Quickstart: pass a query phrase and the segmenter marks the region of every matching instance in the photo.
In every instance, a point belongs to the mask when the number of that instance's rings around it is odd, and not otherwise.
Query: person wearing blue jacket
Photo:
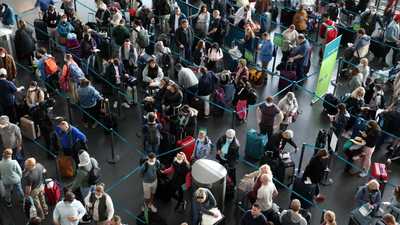
[[[171,33],[175,33],[176,29],[178,29],[182,24],[182,19],[187,19],[186,15],[182,13],[179,6],[176,6],[175,8],[175,12],[171,13],[169,21],[168,20],[169,26],[169,32]]]
[[[359,189],[356,194],[355,199],[357,203],[357,208],[361,207],[364,204],[372,210],[371,212],[371,216],[373,216],[376,211],[377,211],[379,206],[381,203],[381,193],[380,188],[379,190],[380,184],[374,179],[370,181],[364,186]]]
[[[13,10],[8,4],[4,3],[3,3],[1,4],[0,5],[0,18],[3,25],[8,26],[10,27],[8,28],[12,28],[14,27],[15,19]]]
[[[57,28],[59,39],[59,43],[61,46],[61,42],[60,39],[63,37],[67,37],[68,34],[75,30],[75,28],[68,22],[67,21],[67,16],[64,14],[61,19],[61,21],[62,22],[58,23]],[[63,50],[63,55],[65,55],[66,54],[65,49],[64,47]]]
[[[299,46],[294,46],[295,51],[293,52],[294,57],[290,59],[289,58],[289,62],[293,62],[294,61],[297,65],[296,73],[297,81],[303,79],[304,77],[304,69],[307,65],[308,64],[309,50],[309,43],[306,39],[303,33],[298,35],[299,42]],[[304,81],[297,83],[301,86],[303,85]],[[300,89],[297,85],[295,89]]]
[[[207,71],[207,67],[200,67],[200,71],[201,77],[199,78],[198,89],[198,95],[207,100],[209,100],[211,95],[215,92],[217,83],[219,82],[219,78],[215,75],[213,71]],[[209,103],[210,102],[206,101],[204,103],[204,118],[208,119],[210,110]]]
[[[104,101],[102,100],[108,101],[108,99],[104,99],[96,89],[92,86],[90,81],[86,79],[82,79],[81,84],[77,91],[79,98],[80,105],[85,111],[83,114],[84,125],[86,129],[88,126],[88,117],[89,119],[88,113],[91,116],[92,128],[95,128],[97,125],[98,114],[96,110],[97,101]],[[85,113],[86,111],[88,114]]]
[[[193,162],[199,159],[207,159],[212,160],[211,152],[212,144],[210,139],[206,134],[204,131],[200,131],[198,135],[198,137],[195,143],[195,145],[193,153],[191,157],[192,161]]]
[[[56,73],[52,74],[47,74],[46,69],[46,65],[45,67],[44,61],[54,56],[47,54],[47,50],[43,47],[39,47],[41,48],[37,49],[37,53],[41,56],[38,62],[37,68],[40,72],[41,74],[41,78],[47,87],[47,90],[50,96],[54,94],[54,90],[58,91],[57,86],[56,86],[54,81],[51,77],[54,75],[58,75]]]
[[[120,91],[125,94],[125,86],[123,85],[124,81],[124,80],[129,78],[129,76],[126,71],[123,64],[119,59],[115,58],[108,66],[106,69],[105,75],[109,82],[120,89],[118,90]],[[118,91],[115,87],[113,90],[114,103],[113,107],[116,108],[118,107]],[[121,102],[121,106],[125,107],[126,108],[130,108],[129,104],[125,102]]]
[[[263,67],[262,74],[262,75],[255,87],[261,87],[263,84],[265,79],[266,82],[267,80],[267,71],[269,63],[272,59],[274,50],[274,45],[270,38],[270,37],[269,33],[266,32],[262,34],[263,42],[262,40],[261,48],[258,52],[260,55],[260,59],[262,63],[262,69]]]
[[[74,152],[72,148],[76,142],[80,139],[84,141],[86,141],[86,136],[75,127],[71,125],[69,125],[67,121],[62,121],[55,129],[57,134],[61,139],[61,143],[63,147],[63,151],[65,156],[71,156],[74,160],[76,164],[76,168],[78,168],[79,160],[77,153]]]
[[[390,67],[389,66],[386,62],[386,57],[392,48],[393,46],[393,53],[392,64],[394,68],[397,64],[397,57],[399,50],[397,50],[397,46],[400,41],[399,37],[400,29],[399,31],[400,14],[397,14],[394,18],[394,19],[389,25],[386,30],[384,40],[385,38],[385,44],[390,46],[386,46],[384,52],[382,59],[382,65],[386,67]]]
[[[52,5],[54,6],[55,4],[53,0],[37,0],[34,6],[39,13],[43,13],[46,12],[49,6]]]

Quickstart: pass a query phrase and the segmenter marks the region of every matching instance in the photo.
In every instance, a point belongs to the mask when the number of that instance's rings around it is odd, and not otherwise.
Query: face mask
[[[5,125],[1,124],[0,125],[0,129],[4,129]]]
[[[36,89],[34,88],[29,88],[29,91],[34,91]]]
[[[375,15],[377,13],[375,12],[371,12],[372,15]]]
[[[94,196],[98,199],[102,198],[102,195],[99,196],[97,195]]]
[[[199,143],[200,142],[203,142],[205,140],[203,139],[198,138]]]
[[[296,10],[299,10],[298,6],[297,8],[296,6]]]
[[[265,106],[269,107],[273,104],[266,103],[265,102]]]
[[[71,207],[72,205],[73,204],[65,203],[68,207]]]
[[[175,161],[179,164],[183,162],[183,160],[177,160]]]
[[[230,139],[226,138],[226,142],[231,143],[232,143],[233,139]]]
[[[286,102],[290,105],[292,105],[293,101],[294,100],[289,101],[291,100],[286,99]]]
[[[155,163],[155,161],[153,162],[148,161],[149,165],[154,165]]]
[[[3,54],[0,55],[0,57],[4,58],[5,56],[4,52]]]
[[[76,17],[72,17],[72,20],[76,20]]]

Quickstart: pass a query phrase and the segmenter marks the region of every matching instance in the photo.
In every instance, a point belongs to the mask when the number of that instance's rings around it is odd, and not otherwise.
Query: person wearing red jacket
[[[327,27],[334,25],[335,28],[337,29],[337,24],[333,21],[330,19],[330,17],[329,13],[324,13],[324,21],[321,25],[319,32],[319,35],[321,39],[321,44],[323,48],[320,53],[322,53],[319,55],[323,56],[324,52],[324,49],[326,45],[327,44],[331,41],[335,39],[337,36],[337,30],[336,32],[336,37],[327,39],[325,36],[326,34]]]

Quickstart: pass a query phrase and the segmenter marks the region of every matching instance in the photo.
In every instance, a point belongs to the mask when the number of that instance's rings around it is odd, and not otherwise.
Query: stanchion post
[[[107,162],[111,164],[115,164],[120,161],[120,157],[119,155],[115,155],[114,150],[114,133],[113,128],[110,128],[111,144],[111,156],[107,157]]]
[[[121,106],[122,108],[121,103],[121,97],[119,91],[120,90],[118,86],[117,89],[117,94],[118,98],[117,96],[118,105],[117,110],[118,110],[117,119],[123,119],[127,116],[123,113],[122,114]]]
[[[189,102],[187,98],[187,90],[185,86],[183,89],[183,93],[184,97],[183,95],[184,102],[188,104]]]
[[[57,156],[54,157],[55,161],[56,173],[57,179],[60,183],[61,185],[61,179],[59,169],[58,161]]]
[[[73,124],[72,116],[71,112],[70,99],[69,97],[66,97],[67,104],[68,110],[69,120],[69,124]]]
[[[277,59],[276,55],[278,48],[275,44],[275,48],[274,46],[275,50],[275,54],[273,64],[272,72],[274,73],[275,71],[274,72],[276,61],[276,57]]]
[[[20,30],[19,23],[18,16],[16,13],[15,17],[15,21],[17,22],[15,22],[18,30],[19,28]]]
[[[233,111],[232,116],[232,129],[235,129],[236,116],[237,112],[238,111]]]
[[[324,174],[324,179],[321,183],[325,186],[328,186],[333,184],[333,179],[329,178],[329,175],[330,171],[325,171]],[[328,168],[330,168],[332,158],[331,155],[328,159]],[[329,151],[330,153],[333,151]],[[329,143],[328,144],[329,146]]]
[[[331,83],[334,87],[333,95],[335,96],[336,94],[337,87],[341,86],[342,84],[338,81],[340,76],[342,61],[343,60],[341,56],[339,59],[339,61],[337,75],[335,82],[333,81],[331,81]]]
[[[321,25],[321,18],[318,18],[318,26],[316,34],[315,42],[318,43],[319,33]],[[318,1],[316,4],[318,5]]]
[[[303,143],[302,146],[300,158],[298,169],[297,176],[301,173],[301,168],[304,155],[305,149],[305,145],[307,144]]]

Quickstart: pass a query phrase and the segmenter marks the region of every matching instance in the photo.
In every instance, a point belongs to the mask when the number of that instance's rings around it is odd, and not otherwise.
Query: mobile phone
[[[329,117],[332,115],[328,114],[326,115]]]
[[[360,133],[362,133],[364,132],[359,130]]]
[[[142,116],[144,117],[145,120],[146,118],[146,116]]]
[[[294,48],[292,47],[294,46],[289,44],[289,47],[292,48]]]
[[[57,118],[57,120],[61,118],[62,117],[55,117],[56,120]]]

